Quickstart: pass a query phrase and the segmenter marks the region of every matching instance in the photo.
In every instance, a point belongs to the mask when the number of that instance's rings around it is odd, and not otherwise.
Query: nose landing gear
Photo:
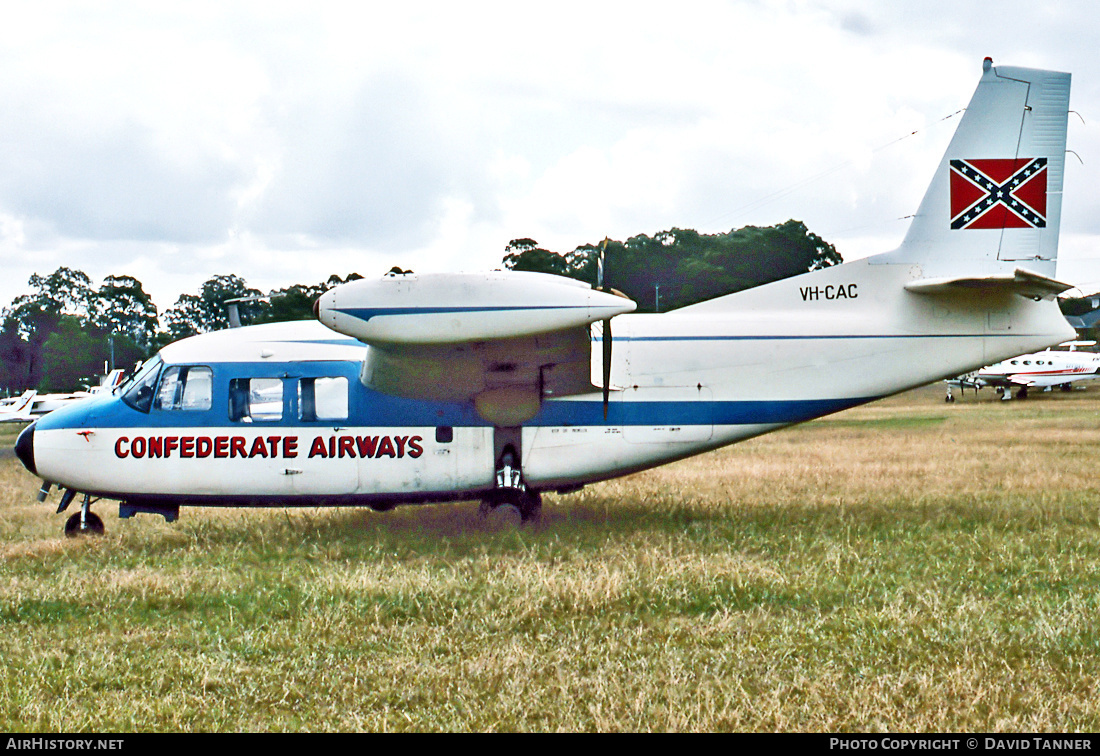
[[[104,535],[105,527],[102,519],[89,509],[92,503],[90,494],[85,494],[81,507],[81,511],[69,517],[65,524],[64,531],[66,536],[72,538],[85,535]],[[68,489],[62,499],[62,503],[57,512],[63,511],[76,493]]]

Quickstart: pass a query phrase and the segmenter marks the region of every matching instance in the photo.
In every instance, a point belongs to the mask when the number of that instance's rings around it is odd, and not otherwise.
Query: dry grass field
[[[670,466],[546,501],[541,527],[520,529],[501,515],[479,521],[474,503],[375,512],[354,510],[185,510],[175,524],[148,515],[121,522],[112,503],[97,505],[109,532],[100,539],[65,540],[55,502],[36,503],[37,482],[11,456],[0,460],[0,731],[980,731],[1099,731],[1100,723],[1100,386],[1000,404],[989,390],[948,405],[936,385]]]

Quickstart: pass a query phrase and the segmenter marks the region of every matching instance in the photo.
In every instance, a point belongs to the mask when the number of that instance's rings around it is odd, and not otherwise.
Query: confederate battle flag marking
[[[1022,159],[950,160],[951,229],[965,229],[1045,228],[1046,224],[1047,174],[1047,158]]]

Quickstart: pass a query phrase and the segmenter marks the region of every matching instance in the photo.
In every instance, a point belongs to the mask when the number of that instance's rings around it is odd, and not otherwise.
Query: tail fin
[[[1055,276],[1065,160],[1070,81],[1068,73],[992,65],[986,57],[981,80],[900,248],[875,258],[871,262],[920,264],[922,277],[933,278],[1013,273],[1019,267],[1048,278]]]
[[[37,390],[31,389],[26,391],[16,400],[11,402],[0,414],[0,418],[4,421],[19,421],[30,419],[30,408],[33,401],[37,394]]]

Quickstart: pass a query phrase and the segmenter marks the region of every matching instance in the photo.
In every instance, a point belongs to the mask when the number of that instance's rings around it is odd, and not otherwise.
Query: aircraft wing
[[[361,371],[361,382],[376,391],[412,399],[446,401],[473,401],[480,415],[501,426],[517,425],[535,415],[544,398],[596,391],[594,357],[592,325],[637,308],[633,301],[560,276],[524,272],[498,271],[474,274],[388,275],[379,280],[360,280],[334,288],[317,300],[317,318],[333,330],[359,339],[370,346]]]
[[[978,389],[991,384],[971,373],[969,373],[950,379],[945,379],[944,383],[953,386],[965,389],[970,388]]]
[[[1008,380],[1012,385],[1032,387],[1048,387],[1057,386],[1079,380],[1092,379],[1097,377],[1095,370],[1091,371],[1053,371],[1049,373],[1033,373],[1009,376]]]

